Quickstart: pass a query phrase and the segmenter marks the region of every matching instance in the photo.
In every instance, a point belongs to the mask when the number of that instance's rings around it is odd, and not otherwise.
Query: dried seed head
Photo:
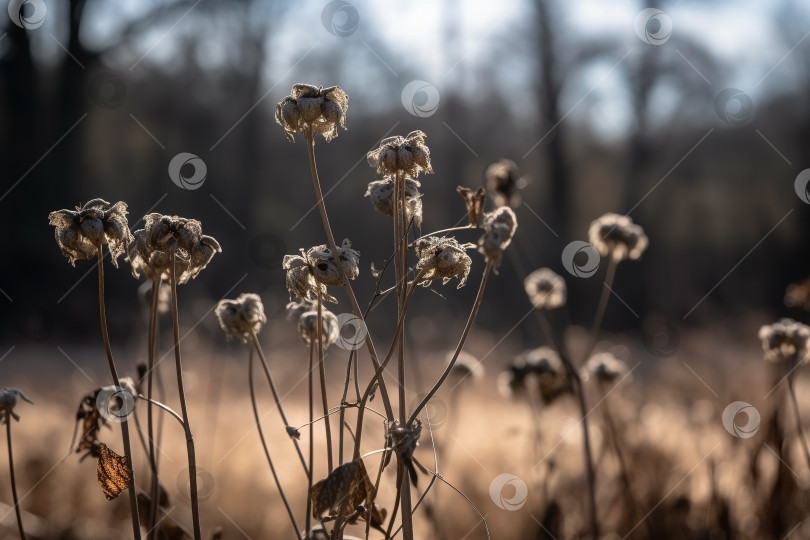
[[[564,279],[550,269],[545,267],[534,271],[530,275],[525,278],[524,283],[525,291],[534,307],[541,309],[554,309],[563,306],[566,302],[567,294],[566,285]]]
[[[607,213],[591,223],[588,232],[589,242],[604,256],[609,255],[618,262],[628,258],[636,261],[646,249],[648,245],[648,239],[641,227],[633,222],[630,217],[613,213]]]
[[[548,404],[571,389],[565,376],[565,371],[561,360],[557,352],[552,348],[544,346],[538,348],[525,351],[516,357],[508,369],[500,377],[502,392],[516,396],[529,391],[537,391],[544,404]]]
[[[428,174],[433,172],[430,160],[430,152],[425,143],[426,135],[421,131],[413,131],[405,137],[399,136],[390,137],[382,140],[379,147],[367,154],[368,163],[375,168],[380,178],[400,174],[414,178],[418,177],[421,172]]]
[[[611,385],[628,373],[627,365],[612,354],[607,352],[594,354],[583,366],[582,375],[583,381],[587,381],[592,378],[597,382],[603,385]]]
[[[386,179],[375,181],[368,184],[367,190],[364,196],[369,197],[377,211],[388,216],[393,217],[393,209],[394,181],[390,177]],[[421,227],[423,214],[421,197],[423,195],[419,192],[420,182],[411,178],[405,177],[406,203],[406,216],[409,223],[412,219],[415,227]]]
[[[111,204],[101,199],[93,199],[81,207],[77,206],[75,211],[65,209],[52,212],[48,216],[49,224],[55,227],[55,237],[62,254],[68,258],[70,263],[75,266],[75,259],[88,259],[96,257],[100,246],[106,244],[110,252],[112,264],[117,267],[117,258],[126,252],[126,248],[132,238],[127,223],[127,205],[123,202]]]
[[[471,227],[480,227],[483,223],[483,210],[486,197],[486,192],[483,187],[479,187],[475,192],[470,189],[462,186],[458,186],[457,191],[465,201],[469,219],[469,223]]]
[[[242,293],[234,300],[222,300],[217,304],[216,315],[223,330],[228,338],[236,337],[246,343],[254,334],[258,334],[262,327],[267,321],[261,299],[258,295],[251,293]]]
[[[30,404],[34,404],[19,390],[5,387],[0,387],[0,425],[9,422],[10,418],[14,418],[17,422],[21,419],[13,410],[17,403],[17,397]]]
[[[806,278],[806,279],[798,283],[791,284],[787,287],[784,299],[784,302],[787,307],[804,309],[806,311],[810,311],[810,278]]]
[[[494,262],[495,267],[500,265],[502,252],[506,249],[511,242],[517,227],[517,222],[515,214],[509,206],[502,206],[491,212],[484,214],[484,224],[483,222],[484,233],[480,238],[478,242],[478,251],[485,256],[485,260]]]
[[[513,208],[519,207],[521,203],[521,198],[517,191],[525,186],[526,182],[525,178],[520,178],[517,166],[514,161],[506,159],[501,159],[490,164],[486,169],[484,175],[487,189],[493,196],[496,206],[509,206]]]
[[[159,314],[164,314],[169,312],[171,308],[171,288],[169,284],[165,282],[161,282],[158,292],[158,301],[157,310]],[[151,309],[152,295],[154,281],[147,280],[139,286],[138,291],[139,298],[141,302],[147,309]]]
[[[282,263],[282,267],[286,272],[286,285],[289,293],[290,301],[303,300],[310,300],[317,297],[320,292],[323,299],[333,303],[337,303],[336,299],[327,293],[326,285],[318,282],[314,279],[313,271],[306,254],[302,248],[300,250],[301,255],[285,255]]]
[[[344,285],[343,281],[330,249],[325,245],[319,245],[309,249],[306,254],[308,265],[315,280],[323,285],[332,286],[339,286]],[[343,269],[348,279],[353,280],[359,275],[359,262],[360,252],[351,248],[351,243],[350,239],[343,239],[342,246],[337,249]]]
[[[298,331],[301,338],[307,345],[317,341],[318,329],[317,321],[318,317],[317,306],[315,310],[303,312],[298,319]],[[322,308],[321,316],[322,320],[322,326],[321,339],[324,350],[331,344],[335,342],[339,336],[339,330],[337,318],[331,311]]]
[[[457,288],[463,287],[466,283],[471,267],[471,259],[466,253],[467,249],[473,248],[474,244],[460,244],[453,238],[427,236],[416,241],[415,248],[416,254],[419,260],[417,264],[417,273],[421,276],[419,284],[425,287],[429,287],[434,279],[442,279],[442,284],[446,284],[454,277],[460,280]]]
[[[762,343],[765,359],[772,362],[787,362],[792,363],[807,362],[810,355],[810,327],[788,318],[783,318],[770,325],[765,325],[760,328],[758,336]]]
[[[458,379],[459,383],[463,381],[471,383],[482,380],[484,375],[484,368],[482,363],[475,357],[471,354],[461,350],[450,372],[450,376]],[[447,353],[446,362],[451,362],[454,352]]]
[[[346,130],[345,120],[348,104],[348,95],[338,86],[325,88],[307,84],[298,83],[293,86],[290,94],[277,104],[275,114],[276,122],[284,128],[287,138],[293,143],[295,133],[300,131],[304,134],[311,132],[312,136],[323,135],[327,142],[338,136],[338,126]]]
[[[553,349],[546,346],[525,351],[516,357],[512,366],[515,371],[524,374],[562,376],[564,373],[562,362],[557,352]]]
[[[212,237],[203,235],[200,222],[196,220],[153,213],[144,217],[144,229],[133,232],[133,241],[129,244],[127,257],[132,267],[133,276],[138,277],[143,274],[154,282],[158,279],[168,280],[175,272],[178,284],[183,284],[196,277],[208,264],[215,254],[222,251],[218,242]],[[175,265],[172,269],[172,254],[175,258]]]

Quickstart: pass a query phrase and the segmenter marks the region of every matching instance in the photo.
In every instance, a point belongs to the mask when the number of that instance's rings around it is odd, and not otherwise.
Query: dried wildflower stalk
[[[7,445],[9,464],[9,474],[14,506],[20,538],[22,540],[26,538],[23,525],[20,506],[17,491],[12,447],[11,422],[12,418],[16,421],[21,420],[13,410],[16,405],[18,397],[27,403],[34,404],[22,392],[16,389],[10,389],[4,387],[0,389],[0,424],[6,423]]]

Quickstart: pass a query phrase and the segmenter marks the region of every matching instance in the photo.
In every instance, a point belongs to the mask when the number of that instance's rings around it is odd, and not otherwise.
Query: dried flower
[[[482,363],[475,357],[471,354],[461,350],[450,372],[450,376],[459,379],[459,382],[469,379],[470,382],[477,381],[483,379],[484,373],[484,368]],[[448,352],[446,359],[447,363],[451,362],[454,352]]]
[[[770,325],[765,325],[760,328],[758,336],[762,343],[765,359],[772,362],[788,362],[793,363],[806,362],[810,354],[810,327],[788,318],[783,318]]]
[[[501,375],[502,390],[509,394],[520,394],[532,388],[536,388],[544,404],[548,404],[571,389],[566,378],[562,362],[557,352],[549,347],[543,346],[538,348],[527,350],[516,357],[507,371],[508,375]]]
[[[286,272],[286,284],[291,302],[297,299],[302,300],[310,300],[320,294],[324,300],[337,304],[337,299],[328,294],[326,285],[316,281],[313,274],[312,268],[303,249],[300,250],[301,255],[285,255],[282,263],[282,267]]]
[[[545,267],[534,271],[525,278],[524,283],[525,291],[534,307],[540,309],[554,309],[562,306],[566,303],[567,295],[566,285],[564,279],[550,269]]]
[[[466,208],[468,213],[469,223],[471,227],[480,227],[483,223],[483,210],[486,197],[486,192],[482,186],[475,191],[463,186],[458,186],[457,191],[465,201]]]
[[[417,273],[421,276],[419,284],[425,287],[429,287],[434,279],[442,279],[442,283],[446,284],[454,277],[459,279],[458,288],[464,287],[471,269],[471,258],[466,254],[466,250],[475,247],[471,244],[460,244],[453,238],[428,236],[417,240],[415,244],[416,254],[419,260],[417,264]]]
[[[153,281],[159,279],[169,279],[175,271],[178,284],[183,284],[196,277],[208,264],[215,254],[223,250],[214,238],[202,234],[201,224],[198,220],[152,213],[144,217],[144,229],[133,232],[133,240],[128,247],[128,256],[134,277],[139,277],[143,273]],[[172,269],[172,255],[175,255],[175,269]]]
[[[317,303],[312,300],[304,298],[300,298],[291,302],[286,305],[287,319],[297,321],[304,312],[317,310]]]
[[[425,134],[419,130],[409,133],[406,137],[398,136],[390,137],[382,140],[379,147],[367,154],[368,163],[377,170],[379,177],[385,177],[400,174],[416,179],[421,172],[428,174],[433,172],[430,160],[430,152],[425,143]]]
[[[496,206],[509,206],[516,209],[521,203],[521,198],[517,191],[525,186],[526,182],[525,178],[519,177],[518,168],[514,161],[506,159],[501,159],[490,164],[486,169],[484,175],[487,189],[493,196]]]
[[[126,247],[131,239],[126,217],[127,205],[123,202],[111,204],[101,199],[93,199],[81,207],[77,206],[75,211],[65,209],[52,212],[48,216],[49,224],[55,227],[55,237],[62,253],[74,267],[76,259],[90,259],[96,257],[101,246],[106,244],[110,252],[112,264],[117,267],[117,258],[126,252]]]
[[[13,410],[17,403],[17,397],[30,404],[34,404],[19,390],[5,387],[0,387],[0,425],[9,422],[9,418],[13,418],[18,422],[20,418]]]
[[[591,223],[588,232],[589,242],[604,256],[610,255],[617,262],[627,259],[637,260],[646,249],[648,245],[648,239],[641,226],[634,224],[629,216],[612,213],[607,213]]]
[[[338,126],[346,130],[345,120],[348,104],[348,96],[338,85],[326,88],[307,84],[298,83],[293,85],[290,95],[277,104],[275,114],[276,122],[284,128],[286,136],[290,141],[294,143],[294,134],[299,131],[306,135],[309,131],[314,136],[323,135],[327,142],[338,136]]]
[[[324,285],[331,286],[340,286],[344,283],[330,249],[325,245],[319,245],[309,249],[306,253],[308,265],[315,280]],[[360,252],[351,248],[352,242],[348,239],[344,239],[338,250],[340,261],[347,278],[353,281],[359,274],[359,262]]]
[[[583,381],[587,381],[593,378],[597,383],[610,385],[626,375],[628,371],[627,365],[612,354],[607,352],[598,353],[590,357],[583,367],[582,374]]]
[[[810,278],[807,278],[800,282],[791,284],[787,287],[784,299],[784,302],[787,307],[804,309],[806,311],[810,311]]]
[[[517,227],[517,219],[512,209],[507,206],[502,206],[492,212],[484,214],[484,233],[478,241],[478,251],[485,256],[488,261],[492,260],[497,268],[500,263],[502,253],[511,242]]]
[[[393,217],[394,180],[389,177],[385,179],[372,182],[368,184],[367,190],[364,196],[369,197],[375,208],[379,212],[385,215]],[[405,177],[406,205],[406,217],[409,223],[413,221],[414,226],[418,228],[421,226],[423,216],[421,196],[423,195],[419,192],[420,182],[409,177]]]
[[[158,292],[158,301],[157,310],[159,314],[169,313],[171,307],[171,288],[169,284],[165,282],[161,282]],[[140,285],[138,289],[138,295],[142,305],[147,309],[151,308],[153,286],[154,282],[147,280]]]
[[[545,375],[560,376],[564,374],[562,362],[557,352],[553,349],[547,346],[541,346],[541,347],[525,351],[517,356],[512,366],[515,372],[538,375]]]
[[[228,338],[236,337],[246,343],[253,335],[258,334],[262,327],[267,321],[261,299],[257,294],[249,293],[242,293],[234,300],[220,300],[215,311],[221,327]]]
[[[298,320],[298,331],[301,338],[307,345],[317,341],[318,329],[317,321],[318,317],[317,308],[311,311],[307,311],[301,314]],[[337,340],[339,336],[339,330],[337,318],[332,312],[322,307],[321,314],[322,324],[321,339],[324,349]]]

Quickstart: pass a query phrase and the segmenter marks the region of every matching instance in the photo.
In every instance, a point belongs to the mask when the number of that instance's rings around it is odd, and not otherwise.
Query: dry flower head
[[[483,255],[487,261],[493,261],[495,267],[499,266],[501,260],[502,252],[509,246],[517,228],[517,222],[516,215],[509,206],[502,206],[491,212],[484,214],[484,224],[483,222],[484,233],[480,238],[478,242],[478,251]]]
[[[215,312],[221,327],[229,339],[235,337],[246,343],[254,334],[258,334],[262,327],[267,321],[261,299],[257,294],[249,293],[242,293],[234,300],[225,299],[220,301],[217,306]]]
[[[627,365],[622,361],[609,352],[601,352],[590,357],[583,367],[582,377],[584,381],[593,380],[604,385],[609,385],[614,383],[619,379],[627,375],[628,371]]]
[[[17,397],[32,405],[34,403],[30,400],[19,390],[11,388],[2,387],[0,390],[0,424],[6,423],[10,421],[10,418],[14,418],[17,422],[21,418],[13,411],[17,403]]]
[[[509,206],[513,208],[519,207],[521,203],[521,198],[517,191],[526,185],[526,179],[520,177],[516,162],[506,159],[501,159],[490,164],[485,170],[484,175],[487,189],[493,196],[496,206]]]
[[[325,244],[310,248],[306,253],[306,258],[311,272],[316,281],[326,286],[340,286],[344,283],[331,251]],[[359,275],[359,262],[360,252],[351,248],[351,242],[348,238],[343,240],[341,247],[337,248],[343,271],[348,279],[353,280]]]
[[[301,83],[293,84],[290,94],[277,104],[275,112],[276,122],[284,128],[286,136],[290,141],[294,143],[294,133],[300,132],[306,135],[310,131],[313,138],[318,135],[323,135],[327,142],[338,136],[338,127],[346,129],[345,120],[348,107],[348,96],[339,86],[325,87]]]
[[[588,233],[589,241],[602,256],[610,256],[618,262],[625,259],[638,260],[648,245],[648,239],[641,226],[635,224],[629,216],[612,213],[607,213],[592,222],[589,227]]]
[[[394,213],[394,181],[390,177],[369,183],[367,190],[364,196],[369,198],[377,211],[387,216],[393,217]],[[406,205],[406,218],[408,222],[413,224],[417,228],[421,227],[423,216],[422,194],[419,192],[420,182],[409,177],[405,177]]]
[[[398,174],[416,179],[422,172],[429,174],[433,172],[431,165],[429,149],[425,143],[426,135],[421,131],[416,130],[404,137],[400,136],[390,137],[382,140],[379,147],[367,154],[368,163],[375,168],[379,177],[386,177]]]
[[[765,359],[772,362],[788,362],[793,363],[804,362],[808,360],[810,346],[810,327],[788,318],[783,318],[770,325],[765,325],[760,328],[758,336],[761,341]]]
[[[125,254],[127,246],[132,239],[127,222],[127,205],[123,201],[112,204],[98,198],[88,202],[83,206],[76,206],[75,211],[65,209],[52,212],[48,216],[49,224],[55,227],[55,238],[62,253],[74,267],[76,259],[90,259],[96,257],[101,246],[106,244],[110,252],[112,264],[117,267],[117,260],[120,255]]]
[[[473,248],[474,244],[460,244],[453,238],[428,236],[417,240],[415,246],[416,254],[419,260],[417,264],[417,273],[421,276],[419,284],[425,287],[429,287],[434,279],[441,279],[443,284],[447,284],[452,278],[457,278],[459,282],[457,288],[462,288],[466,283],[471,269],[471,258],[466,254],[466,250]]]
[[[549,268],[544,267],[534,271],[525,278],[524,282],[524,286],[527,296],[534,307],[540,309],[554,309],[565,305],[567,297],[567,290],[565,282],[563,278]]]

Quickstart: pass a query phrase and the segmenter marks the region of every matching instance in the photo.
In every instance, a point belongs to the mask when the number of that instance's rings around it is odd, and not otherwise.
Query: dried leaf
[[[81,459],[85,459],[89,455],[99,458],[99,451],[98,433],[102,425],[106,425],[106,421],[101,415],[96,405],[96,401],[101,388],[99,388],[83,396],[76,414],[76,421],[81,423],[81,437],[76,449],[76,453],[83,451],[88,451]]]
[[[480,187],[475,191],[459,185],[457,191],[465,201],[466,208],[468,213],[469,223],[470,227],[480,227],[483,222],[483,211],[486,198],[486,192],[484,188]]]
[[[327,514],[326,518],[334,519],[338,514],[349,516],[362,506],[373,492],[373,485],[368,475],[362,460],[358,460],[341,465],[333,470],[326,479],[320,481],[313,485],[310,492],[310,498],[312,502],[313,517],[320,520],[327,520],[322,517]]]
[[[107,500],[113,500],[123,491],[128,487],[132,477],[132,469],[128,458],[124,456],[120,456],[110,449],[104,443],[100,443],[98,450],[99,454],[97,467],[98,481]]]

